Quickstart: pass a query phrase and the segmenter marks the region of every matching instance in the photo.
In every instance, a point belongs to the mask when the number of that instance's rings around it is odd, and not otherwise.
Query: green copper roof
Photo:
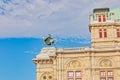
[[[120,19],[120,8],[116,8],[114,9],[110,9],[110,11],[108,11],[107,16],[108,21],[110,18],[110,14],[113,13],[115,14],[115,19]],[[94,14],[95,10],[97,10],[99,9],[95,9],[93,13],[93,19],[96,20],[97,18],[97,16],[95,12]],[[107,9],[107,8],[106,7],[106,9]]]
[[[93,17],[94,18],[92,19],[97,20],[97,16],[94,12]]]
[[[96,20],[97,20],[97,14],[95,13],[93,13],[93,19]],[[109,21],[110,17],[110,12],[108,12],[107,14],[107,18]]]
[[[115,19],[120,19],[120,8],[114,8],[116,9],[112,9],[109,11],[115,14]]]

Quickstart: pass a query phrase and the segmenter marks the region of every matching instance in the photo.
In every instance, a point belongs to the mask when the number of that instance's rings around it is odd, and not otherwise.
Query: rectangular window
[[[107,38],[107,29],[99,29],[99,38]]]
[[[104,30],[104,38],[108,37],[107,36],[107,32],[105,28]]]
[[[100,80],[113,80],[114,76],[113,75],[113,71],[103,70],[104,71],[100,71]]]
[[[81,76],[81,72],[80,71],[76,71],[76,74],[75,72],[76,77],[80,77]]]
[[[105,71],[101,71],[100,74],[101,77],[106,75]]]
[[[73,71],[69,71],[68,73],[68,77],[73,77],[74,76],[74,72]]]
[[[106,17],[107,16],[103,15],[103,22],[106,22]]]
[[[99,15],[98,18],[98,22],[99,22],[103,21],[101,19],[101,15]]]
[[[120,29],[117,29],[116,31],[117,33],[117,37],[120,37]]]
[[[80,78],[76,78],[76,80],[83,80]]]
[[[102,38],[102,29],[99,29],[99,38]]]
[[[108,80],[113,80],[113,78],[108,78]]]
[[[112,71],[108,71],[108,76],[113,76],[113,72]]]
[[[67,74],[68,76],[67,80],[82,80],[82,76],[80,75],[82,75],[81,72],[82,71],[68,71]]]
[[[107,80],[105,78],[101,78],[100,80]]]
[[[68,78],[68,80],[75,80],[72,78]]]
[[[120,35],[118,31],[117,33],[117,37],[120,37]]]
[[[104,14],[99,14],[98,17],[98,22],[106,22],[106,15]]]

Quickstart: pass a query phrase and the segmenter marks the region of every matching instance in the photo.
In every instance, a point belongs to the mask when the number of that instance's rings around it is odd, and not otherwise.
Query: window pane
[[[98,18],[98,22],[101,22],[101,15],[99,15]]]
[[[73,77],[74,75],[73,71],[69,71],[68,74],[69,77]]]
[[[106,39],[107,35],[107,31],[108,30],[104,29],[104,36]]]
[[[101,78],[100,80],[107,80],[105,78]]]
[[[107,16],[103,15],[103,22],[106,22],[106,17]]]
[[[102,29],[99,29],[99,38],[102,38]]]
[[[117,32],[117,37],[120,37],[119,32]]]
[[[106,39],[107,35],[107,32],[104,32],[104,36]]]
[[[116,29],[117,35],[117,37],[120,37],[120,29]]]
[[[105,72],[103,71],[101,71],[100,74],[100,76],[105,76]]]
[[[81,76],[81,72],[79,71],[76,72],[76,77],[80,77]]]
[[[68,78],[68,80],[75,80],[72,78]]]
[[[110,70],[108,73],[108,76],[112,76],[113,74],[112,70],[111,72]]]
[[[80,78],[76,78],[76,80],[83,80]]]
[[[108,80],[113,80],[113,78],[108,78]]]

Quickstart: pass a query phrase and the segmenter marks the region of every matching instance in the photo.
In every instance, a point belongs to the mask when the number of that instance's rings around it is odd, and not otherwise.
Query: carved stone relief
[[[67,66],[67,68],[77,68],[81,67],[81,66],[80,62],[79,62],[75,60],[70,62],[69,63]]]
[[[40,80],[53,80],[53,75],[49,72],[45,72],[47,73],[43,73],[41,76]]]
[[[101,67],[112,67],[112,62],[110,60],[106,59],[105,59],[101,61],[100,64]]]

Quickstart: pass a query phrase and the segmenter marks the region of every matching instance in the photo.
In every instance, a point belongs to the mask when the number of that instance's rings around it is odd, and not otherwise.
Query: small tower
[[[115,16],[118,14],[115,14],[115,10],[113,11],[112,11],[108,8],[97,8],[93,10],[93,14],[90,15],[90,22],[89,26],[91,34],[91,43],[92,47],[105,47],[112,46],[116,46],[120,45],[120,19],[117,17]]]

